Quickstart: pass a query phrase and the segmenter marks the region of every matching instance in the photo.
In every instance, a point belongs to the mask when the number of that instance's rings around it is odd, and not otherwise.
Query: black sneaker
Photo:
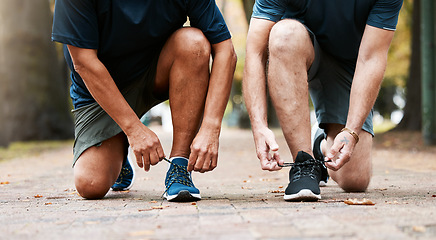
[[[326,135],[323,129],[319,128],[315,124],[316,129],[312,127],[312,132],[314,133],[313,140],[313,152],[315,159],[322,161],[322,172],[321,179],[319,183],[319,186],[324,187],[322,186],[326,186],[329,177],[327,169],[323,161],[324,161],[324,156],[321,150],[321,141],[326,138]]]
[[[284,200],[289,201],[316,201],[321,199],[320,192],[319,183],[321,178],[322,172],[322,165],[320,161],[315,159],[310,155],[306,152],[300,151],[297,156],[294,164],[289,173],[289,178],[290,182],[287,187],[285,191]]]

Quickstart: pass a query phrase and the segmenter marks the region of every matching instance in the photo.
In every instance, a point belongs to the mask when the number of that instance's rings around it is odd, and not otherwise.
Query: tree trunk
[[[421,131],[422,122],[421,105],[421,61],[420,38],[420,0],[414,0],[413,3],[412,26],[412,48],[409,78],[406,85],[406,104],[404,110],[404,115],[401,121],[395,129],[398,130],[404,130]]]
[[[61,139],[73,137],[73,129],[71,117],[69,112],[67,80],[55,49],[55,45],[50,41],[51,29],[51,14],[48,0],[0,0],[0,7],[0,129],[0,146],[5,146],[14,141]]]

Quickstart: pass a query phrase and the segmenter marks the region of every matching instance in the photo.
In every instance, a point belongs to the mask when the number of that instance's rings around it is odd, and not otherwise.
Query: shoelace
[[[189,173],[186,166],[183,166],[173,163],[166,158],[162,158],[164,160],[171,164],[173,167],[170,171],[168,175],[168,178],[165,183],[166,187],[165,191],[163,194],[167,193],[167,192],[172,185],[172,184],[177,183],[191,187],[194,187],[193,183],[189,177]]]
[[[281,167],[287,167],[291,166],[295,167],[296,171],[294,175],[294,181],[297,180],[303,176],[310,176],[314,178],[315,176],[314,172],[316,169],[314,168],[318,165],[322,165],[321,166],[326,162],[331,162],[331,160],[326,161],[315,159],[308,159],[303,162],[287,163],[283,165],[278,165]]]
[[[302,164],[304,164],[307,160],[306,161],[302,163],[286,162],[282,165],[278,163],[277,165],[280,167],[291,167],[295,165],[296,166]],[[332,160],[327,160],[327,161],[315,159],[309,159],[312,160],[318,163],[318,164],[322,164],[328,162],[332,162]]]

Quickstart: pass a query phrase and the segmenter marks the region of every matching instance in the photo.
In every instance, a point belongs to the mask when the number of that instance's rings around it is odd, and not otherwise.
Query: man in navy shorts
[[[219,137],[222,119],[229,95],[236,62],[236,57],[228,28],[214,0],[148,0],[113,1],[109,0],[56,0],[52,40],[63,43],[65,57],[70,68],[72,84],[70,94],[73,101],[75,121],[74,166],[75,185],[80,195],[89,199],[103,198],[109,190],[125,190],[130,188],[133,182],[133,168],[127,158],[128,146],[133,150],[138,166],[147,171],[164,158],[171,163],[165,181],[165,197],[170,201],[190,201],[201,200],[200,192],[192,182],[191,171],[207,172],[217,167]],[[169,99],[173,123],[173,143],[171,151],[167,159],[157,135],[140,122],[140,117],[156,104]],[[190,27],[183,27],[189,16]],[[211,54],[213,59],[210,72]]]
[[[373,133],[372,120],[372,108],[378,94],[386,66],[388,50],[395,31],[402,0],[263,0],[257,0],[254,6],[247,41],[247,51],[243,84],[244,96],[251,121],[257,154],[263,169],[272,171],[281,169],[285,164],[278,152],[279,147],[272,131],[268,128],[266,96],[267,88],[278,116],[281,127],[294,161],[289,174],[289,184],[285,192],[284,199],[288,201],[315,201],[321,198],[319,185],[326,182],[329,175],[344,191],[365,191],[369,184],[372,172],[371,155]],[[309,111],[309,91],[315,110],[318,123],[312,131],[312,144]]]

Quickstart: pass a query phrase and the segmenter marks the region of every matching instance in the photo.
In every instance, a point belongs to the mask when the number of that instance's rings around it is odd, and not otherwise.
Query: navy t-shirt
[[[253,10],[252,18],[257,18],[270,20],[276,22],[282,19],[287,18],[297,19],[308,27],[315,35],[322,49],[344,63],[354,71],[361,41],[366,24],[378,28],[390,30],[395,30],[397,25],[399,12],[401,8],[403,0],[256,0]]]
[[[97,49],[98,57],[106,67],[117,85],[120,89],[143,74],[151,62],[155,58],[170,35],[183,26],[189,16],[190,25],[201,30],[212,44],[218,43],[230,38],[230,33],[220,12],[214,0],[56,0],[52,36],[52,40],[82,48]],[[75,108],[95,102],[79,75],[74,70],[70,55],[65,45],[64,54],[71,71],[72,84],[70,92]]]

